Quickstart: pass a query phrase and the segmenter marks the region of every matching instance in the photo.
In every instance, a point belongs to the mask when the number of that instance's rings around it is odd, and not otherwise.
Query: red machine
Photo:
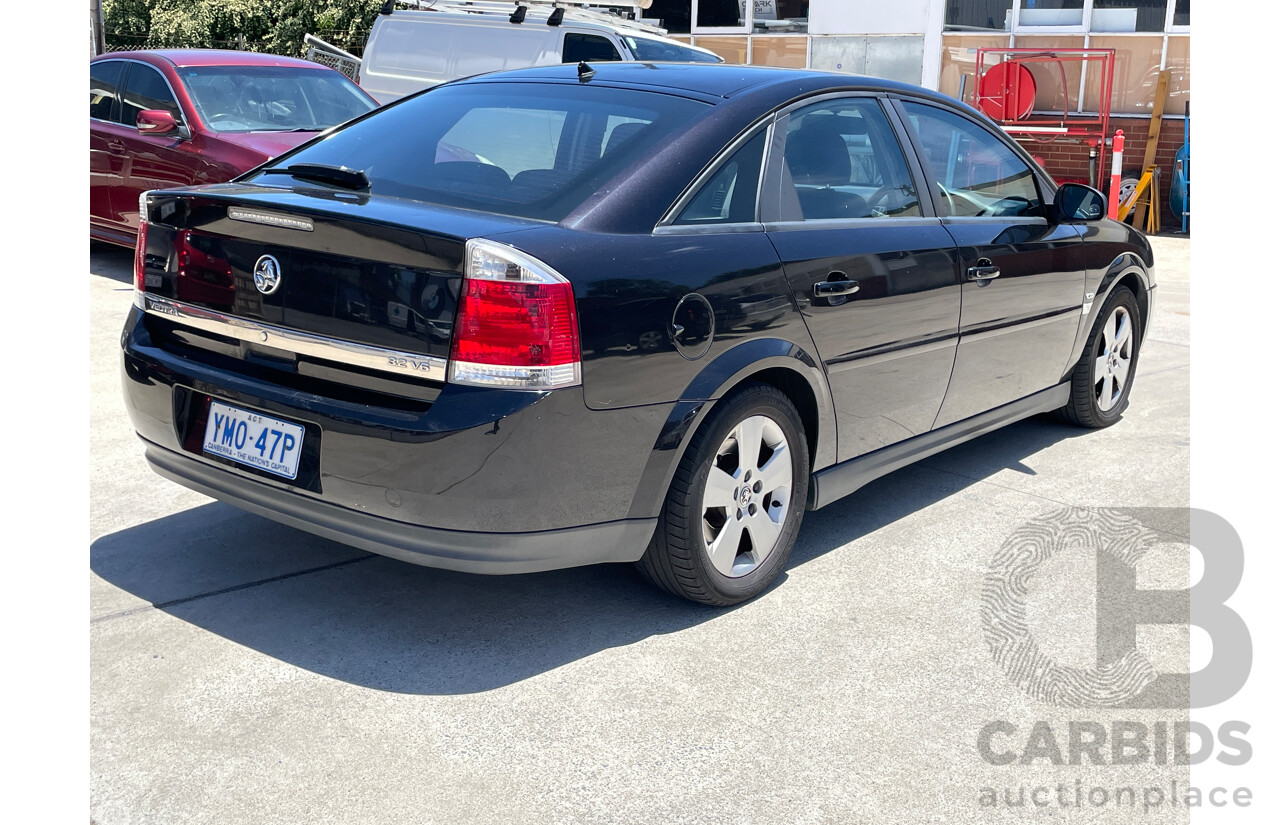
[[[979,48],[976,54],[973,105],[988,115],[1012,135],[1044,143],[1064,141],[1099,147],[1107,146],[1110,129],[1110,104],[1113,86],[1115,49],[1089,49]],[[1034,110],[1039,90],[1034,69],[1043,69],[1038,74],[1058,80],[1061,89],[1062,111],[1049,113]],[[1098,90],[1099,112],[1093,113],[1072,111],[1071,101],[1080,99],[1089,85]],[[1067,66],[1072,63],[1080,64],[1080,89],[1069,88]],[[1091,172],[1091,184],[1102,190],[1104,164],[1099,163]]]

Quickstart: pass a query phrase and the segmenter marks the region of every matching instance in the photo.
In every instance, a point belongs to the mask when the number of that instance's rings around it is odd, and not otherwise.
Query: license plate
[[[214,402],[210,406],[203,446],[204,451],[290,479],[296,479],[304,433],[303,426]]]

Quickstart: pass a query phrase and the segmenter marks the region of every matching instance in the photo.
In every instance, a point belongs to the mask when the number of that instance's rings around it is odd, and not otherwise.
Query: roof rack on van
[[[668,32],[660,27],[623,17],[617,13],[596,11],[592,7],[600,7],[613,9],[631,9],[638,13],[652,6],[652,0],[632,0],[628,2],[575,2],[568,0],[510,0],[504,2],[498,0],[397,0],[404,5],[412,5],[418,10],[483,14],[501,14],[509,17],[512,23],[522,23],[525,18],[523,11],[529,8],[550,8],[547,19],[548,25],[558,25],[566,18],[572,21],[604,23],[618,30],[640,31],[665,36]],[[397,2],[388,1],[381,10],[383,15],[391,14]]]

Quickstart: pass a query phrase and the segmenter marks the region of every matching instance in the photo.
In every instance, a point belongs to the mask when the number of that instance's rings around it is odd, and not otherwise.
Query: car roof
[[[726,99],[769,88],[785,95],[792,91],[798,95],[828,87],[832,89],[864,89],[926,96],[955,104],[955,100],[915,86],[890,80],[841,73],[729,64],[614,62],[600,62],[589,65],[595,74],[590,81],[681,92]],[[577,65],[553,65],[477,76],[462,82],[537,81],[580,82]]]
[[[196,49],[158,49],[129,52],[115,52],[102,55],[95,59],[154,57],[168,62],[177,67],[212,66],[290,66],[300,68],[320,69],[329,68],[319,64],[301,59],[276,55],[232,50]]]

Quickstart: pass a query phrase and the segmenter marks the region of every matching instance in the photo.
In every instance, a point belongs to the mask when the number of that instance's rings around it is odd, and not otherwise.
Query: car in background
[[[90,60],[90,235],[95,239],[132,247],[136,241],[139,195],[148,190],[228,181],[325,130],[376,108],[377,102],[338,71],[299,59],[235,51],[197,50],[165,50],[111,53]]]

